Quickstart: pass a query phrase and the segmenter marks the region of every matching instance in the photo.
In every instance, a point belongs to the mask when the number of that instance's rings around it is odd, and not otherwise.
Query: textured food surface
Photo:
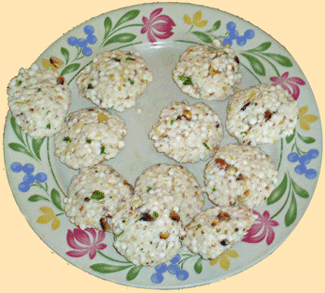
[[[155,266],[165,262],[173,258],[178,253],[181,248],[181,239],[185,233],[180,221],[172,217],[168,205],[168,200],[163,196],[158,196],[154,198],[149,198],[147,202],[144,202],[135,209],[130,210],[125,215],[123,226],[123,230],[119,230],[120,226],[113,232],[117,234],[113,245],[117,251],[127,259],[136,265]],[[115,218],[113,216],[113,226]]]
[[[223,46],[220,40],[216,39],[212,44],[212,46],[191,46],[182,54],[178,63],[173,71],[173,78],[175,82],[183,92],[187,94],[193,98],[211,100],[223,100],[234,93],[235,87],[241,83],[242,76],[239,72],[239,66],[240,62],[233,49],[228,46]]]
[[[230,135],[235,137],[240,143],[253,145],[269,143],[273,143],[278,140],[292,134],[297,124],[298,108],[296,102],[290,94],[279,85],[276,86],[263,84],[258,86],[254,86],[234,94],[228,104],[227,111],[227,117],[226,126]]]
[[[64,209],[67,216],[71,222],[83,229],[88,227],[111,232],[111,219],[116,212],[117,211],[118,203],[129,200],[133,193],[133,188],[117,171],[106,165],[101,164],[86,168],[82,168],[77,175],[73,177],[68,188],[67,196],[64,200]]]
[[[167,213],[167,210],[172,218],[178,221],[184,226],[188,224],[196,214],[200,212],[204,204],[204,198],[202,194],[201,189],[194,175],[185,168],[177,165],[157,164],[145,170],[137,179],[135,185],[135,196],[129,201],[120,203],[118,210],[113,220],[113,226],[116,233],[118,234],[124,229],[125,221],[129,213],[150,202],[154,205],[158,202]]]
[[[205,190],[210,200],[215,204],[219,206],[227,206],[241,203],[247,205],[250,209],[261,203],[268,197],[276,186],[277,180],[277,172],[274,164],[270,157],[259,148],[245,145],[231,144],[218,150],[213,159],[207,165],[204,172],[205,186]]]
[[[163,109],[160,115],[158,123],[154,125],[148,136],[154,141],[154,145],[158,152],[160,152],[180,163],[194,163],[212,157],[219,146],[223,136],[221,121],[217,114],[208,106],[203,103],[198,103],[190,106],[186,100],[181,102],[175,102],[170,106]]]
[[[17,124],[21,126],[23,131],[35,138],[40,138],[52,136],[60,130],[64,123],[64,120],[71,102],[71,94],[69,88],[64,84],[64,80],[56,71],[52,70],[41,71],[35,63],[28,69],[20,69],[19,74],[10,81],[7,88],[9,108]]]
[[[256,217],[251,210],[244,206],[236,206],[232,207],[217,207],[206,210],[195,216],[192,222],[185,228],[186,234],[182,244],[194,253],[201,255],[203,259],[215,259],[225,251],[229,249],[244,236],[255,221]]]
[[[201,211],[204,204],[204,198],[197,180],[191,172],[183,166],[164,164],[158,164],[146,169],[138,178],[135,184],[135,194],[140,195],[143,201],[147,201],[148,198],[153,197],[161,193],[165,193],[167,196],[172,197],[174,203],[171,207],[172,210],[178,213],[183,224],[186,225],[190,222],[194,215]]]
[[[93,62],[89,65],[81,72],[76,81],[79,88],[80,96],[88,99],[101,108],[110,108],[118,111],[122,111],[135,105],[136,99],[140,96],[147,86],[148,83],[152,81],[152,74],[146,66],[145,62],[138,52],[133,53],[114,50],[99,54],[94,58]]]
[[[75,169],[94,165],[108,159],[115,157],[120,150],[125,146],[123,139],[126,134],[126,127],[123,121],[118,117],[103,111],[98,108],[85,108],[72,113],[67,117],[66,122],[60,132],[55,135],[55,155],[59,157],[60,161],[69,167]]]

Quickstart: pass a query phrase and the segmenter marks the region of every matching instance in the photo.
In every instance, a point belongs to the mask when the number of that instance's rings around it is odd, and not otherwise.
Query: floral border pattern
[[[104,36],[99,43],[99,36],[92,25],[85,25],[84,34],[77,37],[72,36],[67,39],[67,47],[60,47],[62,57],[52,56],[48,59],[41,59],[42,66],[46,69],[60,70],[60,76],[71,77],[67,82],[68,86],[91,61],[82,66],[82,60],[91,56],[93,52],[92,46],[98,45],[103,48],[118,49],[141,44],[140,35],[145,36],[152,45],[156,45],[159,40],[165,40],[172,37],[180,24],[164,13],[162,7],[152,11],[149,16],[143,15],[141,23],[139,20],[141,11],[137,9],[132,9],[125,13],[114,23],[108,15],[104,20],[103,25]],[[20,161],[12,163],[10,167],[12,172],[25,174],[18,187],[21,193],[26,193],[30,190],[34,193],[27,198],[28,202],[33,203],[43,201],[52,206],[43,206],[39,208],[40,213],[35,221],[39,224],[51,224],[51,229],[55,231],[61,227],[60,216],[65,214],[62,207],[62,199],[65,195],[56,178],[52,168],[49,152],[49,139],[47,139],[47,161],[58,189],[49,187],[46,181],[49,175],[40,172],[34,175],[35,168],[33,164],[43,162],[42,154],[44,139],[33,139],[24,134],[12,116],[9,124],[19,142],[11,142],[7,145],[12,151],[22,153],[28,156],[32,161],[23,165]],[[284,174],[280,183],[273,191],[267,201],[268,206],[282,201],[281,207],[271,216],[270,211],[266,210],[262,214],[254,210],[258,218],[241,242],[257,245],[264,242],[269,246],[273,244],[276,237],[276,228],[283,224],[275,219],[286,209],[284,220],[284,226],[289,227],[297,220],[299,200],[311,199],[308,191],[296,183],[288,170]],[[90,269],[101,274],[109,274],[127,270],[125,277],[127,281],[132,281],[137,277],[143,268],[127,261],[114,258],[103,252],[107,246],[104,232],[88,228],[84,230],[77,228],[72,230],[68,229],[66,238],[67,244],[72,250],[67,251],[66,255],[72,258],[78,258],[83,257],[95,262],[90,265]],[[249,48],[238,52],[247,62],[242,62],[242,66],[249,72],[258,83],[262,83],[260,77],[264,77],[270,70],[276,74],[270,77],[270,81],[275,85],[280,85],[292,94],[295,100],[299,98],[301,89],[306,83],[302,78],[290,75],[287,69],[293,66],[291,59],[286,56],[272,52],[272,42],[264,42],[253,48]],[[171,41],[200,45],[210,44],[217,38],[222,40],[225,45],[231,45],[236,42],[238,46],[244,47],[256,36],[253,29],[246,30],[240,35],[235,22],[231,21],[224,24],[218,18],[207,30],[208,22],[200,9],[191,16],[184,14],[182,21],[190,27],[184,35],[184,39],[176,39]],[[307,165],[314,159],[319,158],[319,150],[308,147],[316,142],[316,138],[304,135],[300,131],[309,131],[318,119],[316,115],[308,112],[308,106],[301,106],[299,113],[299,123],[293,134],[281,140],[281,152],[277,169],[279,169],[284,159],[284,148],[291,148],[291,152],[286,159],[291,163],[300,163],[293,169],[296,174],[303,175],[311,181],[317,177],[317,171],[311,168],[307,169]],[[208,264],[213,266],[219,263],[220,269],[227,270],[231,268],[231,259],[235,260],[241,256],[234,250],[228,250],[214,260],[203,261],[200,256],[189,253],[177,254],[168,264],[164,263],[154,268],[145,268],[152,284],[161,284],[164,280],[164,272],[175,276],[180,281],[186,281],[192,273],[201,274]],[[140,28],[137,35],[128,29],[136,29]],[[223,29],[222,33],[216,34],[216,32]],[[111,47],[116,44],[120,45],[115,48]],[[97,262],[97,258],[101,258],[101,262]],[[188,262],[194,267],[187,266]]]

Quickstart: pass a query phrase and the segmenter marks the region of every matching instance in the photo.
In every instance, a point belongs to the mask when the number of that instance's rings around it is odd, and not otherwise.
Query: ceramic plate
[[[113,159],[105,163],[111,165],[131,183],[147,168],[157,163],[176,163],[161,154],[157,153],[148,135],[153,124],[157,122],[160,111],[172,102],[186,100],[191,104],[199,102],[182,93],[172,80],[172,72],[181,54],[190,45],[208,45],[216,38],[233,47],[240,59],[243,78],[241,89],[262,83],[278,84],[291,93],[299,106],[299,119],[294,134],[275,143],[261,146],[264,151],[272,157],[279,171],[279,184],[265,203],[257,207],[254,213],[259,217],[243,240],[214,260],[208,261],[184,249],[170,261],[156,268],[132,265],[112,248],[113,235],[91,229],[81,230],[69,222],[63,211],[63,201],[70,180],[77,172],[60,163],[53,153],[53,138],[34,139],[23,133],[9,112],[7,119],[4,138],[4,148],[7,174],[13,194],[19,207],[34,230],[47,245],[60,256],[77,267],[100,278],[128,286],[169,289],[196,286],[215,282],[240,272],[260,261],[277,248],[293,230],[303,215],[312,197],[319,174],[322,150],[322,135],[318,109],[311,89],[303,73],[291,55],[274,39],[250,23],[239,18],[216,9],[188,4],[156,3],[124,8],[106,13],[77,26],[51,45],[35,62],[44,70],[50,68],[57,70],[64,77],[72,92],[73,102],[69,112],[94,105],[89,101],[79,97],[75,80],[82,69],[91,62],[97,53],[115,49],[127,50],[140,52],[153,74],[154,80],[138,100],[136,106],[122,112],[110,111],[124,119],[127,126],[126,147]],[[224,126],[227,102],[203,101],[217,112]],[[205,162],[185,165],[197,178],[202,185]],[[84,41],[92,30],[95,37],[82,48],[78,46],[80,38]],[[222,146],[236,141],[225,132]],[[205,208],[213,206],[207,199]]]

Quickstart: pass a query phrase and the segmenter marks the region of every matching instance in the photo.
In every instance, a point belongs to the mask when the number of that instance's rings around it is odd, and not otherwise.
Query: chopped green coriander
[[[247,132],[248,131],[244,131],[240,132],[240,134],[246,134]]]
[[[86,139],[86,143],[91,144],[92,140],[90,139]]]
[[[51,111],[49,109],[46,113],[47,116]]]
[[[20,86],[22,84],[22,80],[18,80],[16,83],[16,87]]]
[[[172,125],[173,124],[175,120],[173,119],[171,119],[170,124]]]
[[[204,142],[203,141],[203,145],[209,150],[210,150],[209,146]]]
[[[132,55],[130,51],[126,52],[126,55],[131,56]]]
[[[147,192],[148,192],[153,188],[149,186],[148,185]]]
[[[107,154],[105,146],[101,146],[101,150],[100,154]]]
[[[215,192],[216,190],[216,188],[214,188],[210,191]]]
[[[156,212],[153,212],[153,216],[156,218],[160,217],[158,216],[160,215]]]
[[[105,193],[98,190],[96,190],[92,193],[91,198],[95,200],[99,200],[104,199],[105,195],[103,194]]]
[[[40,92],[41,90],[41,88],[39,88],[38,87],[37,92]]]
[[[125,60],[135,61],[136,59],[129,57],[128,56]]]
[[[46,128],[51,129],[51,124],[49,122],[46,126]]]
[[[119,237],[123,234],[124,234],[124,231],[121,232],[116,236]]]
[[[134,85],[135,81],[134,83],[134,80],[130,80],[130,84],[133,85]]]
[[[117,58],[113,58],[111,59],[117,62],[120,62],[121,60]]]
[[[90,82],[87,87],[87,89],[94,89],[94,87]]]
[[[72,142],[71,138],[67,136],[67,137],[64,138],[63,141]]]
[[[216,229],[216,231],[218,234],[221,230],[222,229]]]
[[[198,224],[197,228],[195,229],[198,229],[202,227],[201,224]]]
[[[192,81],[190,77],[178,76],[178,77],[183,83],[183,85],[193,85]]]

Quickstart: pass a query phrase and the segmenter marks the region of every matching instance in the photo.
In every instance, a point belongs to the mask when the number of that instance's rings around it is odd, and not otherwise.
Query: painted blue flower
[[[236,40],[238,46],[244,46],[246,43],[248,39],[252,39],[255,35],[255,33],[254,31],[250,29],[245,31],[243,35],[241,37],[236,29],[236,24],[233,22],[228,22],[226,26],[226,27],[229,32],[228,37],[224,39],[223,44],[224,45],[229,45],[231,46],[233,42],[233,40]]]
[[[299,162],[300,164],[296,166],[294,170],[297,174],[302,175],[300,174],[305,174],[305,177],[309,179],[313,179],[317,177],[317,171],[313,169],[307,169],[307,166],[311,161],[319,156],[319,151],[316,149],[312,149],[307,152],[307,154],[300,155],[296,152],[292,152],[288,155],[287,159],[288,157],[289,162],[296,163],[294,162]]]
[[[84,27],[84,31],[87,36],[86,38],[77,38],[73,36],[68,38],[68,44],[72,46],[77,46],[81,48],[82,49],[81,53],[85,56],[87,57],[91,55],[92,53],[92,49],[87,46],[88,44],[91,45],[95,44],[97,42],[97,38],[94,34],[95,29],[94,28],[93,26],[89,25],[88,25]]]
[[[29,191],[31,184],[32,184],[36,181],[40,183],[44,183],[47,179],[47,175],[44,173],[40,172],[35,175],[33,175],[33,173],[35,169],[33,165],[29,163],[23,165],[19,162],[15,162],[10,165],[11,170],[16,173],[23,171],[25,174],[21,183],[19,183],[18,188],[21,192],[25,192]]]
[[[155,267],[156,272],[151,276],[151,281],[156,284],[157,284],[161,283],[164,279],[163,275],[166,271],[172,275],[176,275],[177,279],[183,281],[189,278],[189,274],[186,270],[182,270],[179,266],[178,263],[181,259],[181,257],[178,253],[171,261],[170,259],[171,264],[167,266],[167,264],[163,263]]]

